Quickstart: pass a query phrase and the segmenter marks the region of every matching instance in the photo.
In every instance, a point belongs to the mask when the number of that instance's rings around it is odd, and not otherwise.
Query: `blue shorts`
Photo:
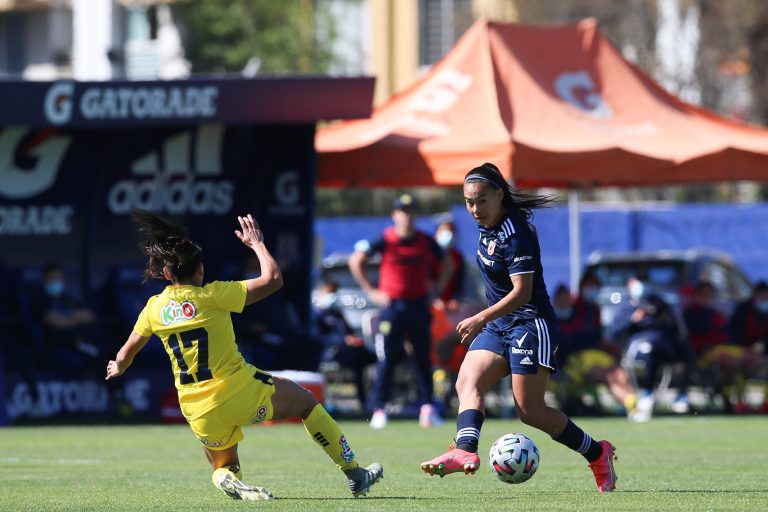
[[[543,366],[555,372],[556,368],[554,355],[557,348],[559,329],[556,323],[539,318],[535,318],[513,326],[510,330],[501,331],[492,326],[486,325],[467,350],[486,350],[497,354],[508,359],[511,373],[516,374],[534,374],[538,372],[538,365]]]

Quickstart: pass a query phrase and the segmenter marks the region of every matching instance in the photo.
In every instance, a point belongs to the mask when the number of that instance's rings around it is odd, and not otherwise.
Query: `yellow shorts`
[[[738,360],[743,358],[746,353],[745,347],[734,345],[716,345],[707,349],[698,359],[698,364],[703,367],[707,367],[721,359],[725,358],[736,359]]]
[[[596,367],[606,371],[617,365],[615,358],[607,352],[597,349],[586,349],[570,355],[566,362],[564,370],[571,378],[575,385],[579,385],[583,384],[587,376],[592,369]]]
[[[255,378],[243,389],[233,397],[196,419],[189,421],[189,425],[200,442],[205,446],[213,450],[223,450],[233,446],[241,441],[244,437],[241,429],[241,425],[255,424],[263,421],[272,419],[273,413],[272,397],[275,391],[274,382],[270,374],[257,370],[256,374],[259,378]]]

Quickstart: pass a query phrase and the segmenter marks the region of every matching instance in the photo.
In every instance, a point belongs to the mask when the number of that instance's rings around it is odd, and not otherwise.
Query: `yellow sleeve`
[[[210,289],[211,296],[219,308],[226,311],[240,313],[244,308],[247,291],[245,281],[216,281],[205,286]]]
[[[149,308],[150,304],[149,301],[142,310],[134,326],[133,331],[142,336],[147,337],[151,336],[153,332],[149,319]]]

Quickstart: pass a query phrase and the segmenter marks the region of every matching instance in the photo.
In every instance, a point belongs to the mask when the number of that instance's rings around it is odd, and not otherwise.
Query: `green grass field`
[[[423,475],[418,463],[440,453],[453,436],[453,425],[427,430],[419,429],[416,422],[394,422],[384,431],[373,431],[363,422],[342,422],[342,427],[362,463],[380,461],[385,469],[385,477],[366,498],[351,499],[343,476],[297,424],[249,427],[240,451],[246,481],[270,488],[277,498],[272,502],[240,502],[231,500],[211,486],[209,469],[198,443],[186,426],[119,426],[18,427],[0,430],[0,510],[24,511],[193,510],[402,510],[474,511],[485,510],[651,511],[768,510],[768,417],[695,417],[687,418],[660,418],[646,424],[630,424],[621,419],[577,419],[577,423],[598,438],[610,438],[618,448],[617,470],[620,478],[617,493],[598,494],[584,459],[516,420],[486,422],[480,446],[484,464],[476,476],[451,475],[443,479]],[[537,441],[542,457],[538,472],[530,482],[516,486],[499,483],[488,469],[485,455],[494,438],[511,431],[522,431]]]

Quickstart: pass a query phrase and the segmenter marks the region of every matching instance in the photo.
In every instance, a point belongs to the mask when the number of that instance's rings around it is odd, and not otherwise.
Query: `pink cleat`
[[[617,476],[614,468],[613,461],[617,458],[615,455],[615,447],[609,441],[603,440],[598,442],[603,450],[601,456],[590,464],[589,467],[593,472],[599,492],[612,492],[616,486]]]
[[[423,471],[431,476],[436,475],[443,477],[448,474],[459,472],[463,472],[466,474],[474,474],[480,465],[480,459],[477,454],[456,448],[451,445],[449,451],[429,461],[422,463],[421,467]]]

